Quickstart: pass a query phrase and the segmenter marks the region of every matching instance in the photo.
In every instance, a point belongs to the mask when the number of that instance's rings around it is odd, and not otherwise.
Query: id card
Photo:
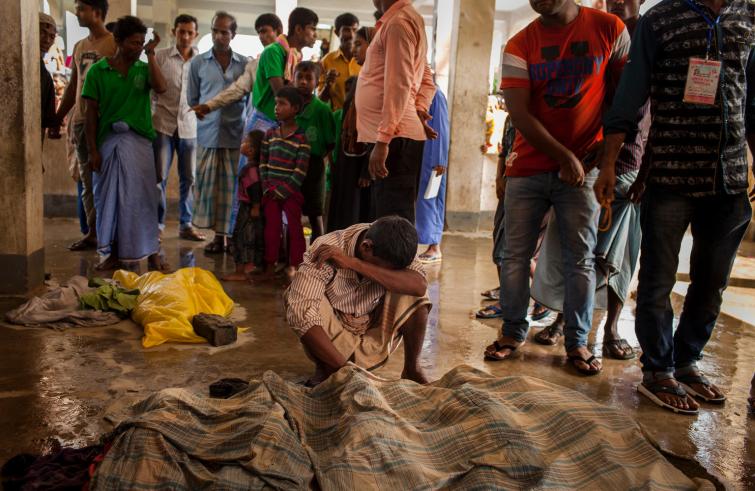
[[[714,105],[719,85],[719,80],[721,72],[722,66],[721,62],[716,60],[708,60],[697,58],[690,58],[686,84],[683,101],[689,103],[708,105]]]

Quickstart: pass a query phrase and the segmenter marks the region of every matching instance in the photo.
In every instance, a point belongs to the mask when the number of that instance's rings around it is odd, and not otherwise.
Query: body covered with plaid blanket
[[[129,409],[125,420],[115,429],[113,445],[92,479],[91,489],[221,489],[225,490],[280,489],[365,490],[578,488],[583,489],[706,489],[709,483],[692,481],[675,468],[645,439],[636,423],[616,410],[596,403],[571,390],[533,378],[517,376],[498,378],[465,366],[458,367],[433,384],[424,387],[409,381],[387,381],[349,364],[315,389],[307,389],[267,371],[261,381],[252,382],[248,389],[227,400],[207,399],[182,389],[165,389]]]

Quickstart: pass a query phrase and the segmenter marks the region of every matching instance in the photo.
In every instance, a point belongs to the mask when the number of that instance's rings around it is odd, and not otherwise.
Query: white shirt
[[[185,61],[177,48],[173,47],[156,50],[155,59],[167,83],[167,90],[160,95],[153,92],[152,103],[152,115],[154,129],[158,132],[171,136],[178,130],[178,137],[182,139],[192,139],[197,137],[197,121],[194,112],[190,110],[187,100],[186,92],[188,85],[188,78],[191,59]],[[197,48],[192,48],[194,57],[198,52]]]

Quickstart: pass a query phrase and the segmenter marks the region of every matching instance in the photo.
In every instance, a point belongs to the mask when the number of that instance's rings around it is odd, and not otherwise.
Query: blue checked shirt
[[[187,93],[188,103],[190,107],[207,102],[230,85],[243,74],[247,63],[247,58],[234,52],[231,58],[231,62],[224,73],[211,50],[196,56],[192,59],[189,73],[189,83]],[[204,148],[222,148],[239,149],[241,140],[244,122],[244,113],[246,98],[242,99],[210,113],[202,120],[197,122],[197,143]]]

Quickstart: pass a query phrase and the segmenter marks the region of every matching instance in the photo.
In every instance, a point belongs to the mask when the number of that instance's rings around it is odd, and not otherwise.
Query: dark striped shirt
[[[274,128],[267,132],[261,146],[259,171],[262,180],[263,194],[274,193],[279,199],[285,199],[295,193],[300,192],[301,186],[308,169],[310,153],[310,147],[305,134],[302,130],[297,128],[295,132],[287,136],[282,135],[281,128]]]
[[[683,100],[690,58],[706,58],[709,26],[705,19],[684,0],[665,0],[641,18],[636,28],[628,62],[624,72],[612,107],[605,117],[605,133],[627,133],[627,141],[633,141],[637,130],[637,112],[650,96],[652,121],[648,145],[652,160],[649,182],[686,196],[695,197],[746,192],[748,185],[748,172],[746,132],[755,130],[755,91],[747,89],[755,77],[754,52],[755,4],[749,0],[730,0],[717,15],[697,0],[690,0],[713,20],[720,16],[719,26],[713,31],[710,58],[722,61],[723,66],[715,105],[686,104]]]

